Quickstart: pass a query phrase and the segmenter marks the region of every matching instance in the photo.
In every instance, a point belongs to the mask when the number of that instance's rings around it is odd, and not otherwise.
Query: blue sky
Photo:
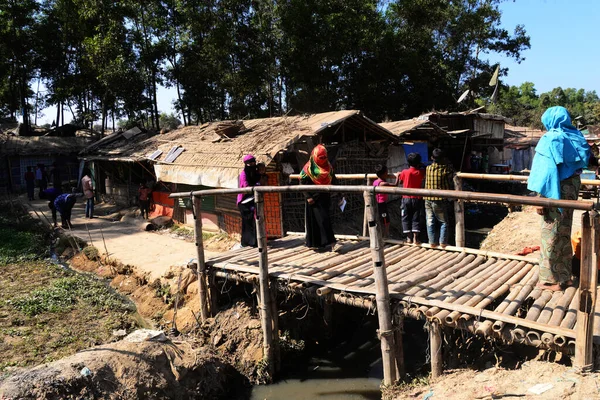
[[[531,48],[523,53],[526,60],[519,64],[502,56],[495,55],[489,59],[500,63],[501,67],[509,67],[508,75],[500,79],[504,84],[519,85],[527,80],[534,83],[538,93],[546,92],[556,87],[595,90],[600,94],[600,78],[598,74],[600,59],[599,47],[597,41],[600,24],[600,0],[510,0],[501,5],[503,26],[512,31],[517,24],[523,24],[531,40]]]
[[[556,87],[595,90],[600,94],[600,76],[597,72],[600,68],[600,47],[597,43],[600,24],[600,0],[509,0],[499,6],[503,12],[502,25],[511,32],[517,24],[523,24],[531,40],[531,48],[523,53],[525,60],[519,64],[503,55],[483,55],[493,62],[499,62],[503,68],[509,67],[508,75],[500,79],[504,84],[517,85],[527,81],[534,83],[538,93],[549,91]],[[173,113],[172,102],[176,95],[175,89],[160,88],[158,94],[158,107],[161,112]],[[49,123],[55,118],[55,107],[44,110],[45,117],[38,119],[38,124]],[[69,121],[71,117],[67,112],[64,120]]]

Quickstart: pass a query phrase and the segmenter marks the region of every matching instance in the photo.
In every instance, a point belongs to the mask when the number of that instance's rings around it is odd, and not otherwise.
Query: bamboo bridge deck
[[[574,287],[555,293],[537,288],[538,266],[535,260],[522,257],[480,254],[450,249],[436,249],[408,244],[388,244],[384,251],[390,297],[395,312],[416,319],[432,320],[449,327],[467,330],[477,334],[540,347],[567,348],[574,345],[579,289]],[[304,247],[304,237],[289,236],[282,239],[270,241],[268,246],[269,278],[276,283],[279,291],[309,292],[317,296],[330,296],[333,302],[374,309],[376,289],[373,275],[372,258],[368,240],[341,240],[337,252],[320,252]],[[237,281],[258,282],[259,252],[254,248],[242,248],[227,252],[206,261],[207,267],[219,277]],[[600,344],[600,318],[594,318],[594,342]],[[600,312],[597,301],[595,315],[600,317]]]

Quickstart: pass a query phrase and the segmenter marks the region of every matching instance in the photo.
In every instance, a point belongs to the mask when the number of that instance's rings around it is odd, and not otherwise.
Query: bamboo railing
[[[475,332],[472,316],[484,317],[499,323],[509,323],[538,330],[554,336],[542,338],[532,337],[531,341],[555,341],[557,337],[575,339],[576,354],[575,365],[584,370],[591,364],[595,305],[596,301],[596,265],[600,236],[596,233],[600,228],[594,202],[588,201],[560,200],[534,197],[446,190],[411,189],[394,187],[293,185],[295,186],[261,186],[233,189],[213,189],[171,194],[171,198],[191,196],[194,201],[195,235],[197,250],[201,318],[204,322],[209,316],[209,298],[215,296],[214,289],[207,288],[206,265],[203,248],[201,210],[201,196],[245,193],[254,195],[256,206],[256,220],[258,249],[243,250],[240,256],[247,261],[258,259],[259,305],[263,335],[263,355],[271,375],[276,365],[274,343],[277,333],[277,311],[273,301],[273,290],[269,276],[324,286],[321,295],[331,294],[331,290],[342,292],[351,291],[359,294],[372,295],[373,289],[366,286],[374,285],[378,316],[384,373],[384,385],[390,385],[397,379],[396,368],[404,363],[396,358],[403,350],[395,347],[400,333],[393,330],[394,318],[391,311],[391,297],[408,301],[426,309],[430,319],[430,334],[433,377],[441,375],[442,324],[467,327]],[[486,201],[585,210],[582,239],[582,258],[579,306],[577,313],[577,332],[570,327],[552,326],[535,319],[529,320],[473,306],[484,296],[491,296],[507,289],[496,282],[501,274],[533,278],[526,258],[506,260],[506,268],[490,276],[483,284],[488,285],[475,300],[467,295],[458,302],[427,298],[428,292],[402,293],[406,285],[397,285],[389,289],[388,276],[412,276],[410,270],[386,271],[386,257],[391,265],[411,256],[416,264],[422,262],[421,250],[426,246],[413,247],[391,246],[385,250],[374,206],[376,193],[433,197],[470,201]],[[312,266],[314,276],[302,276],[279,266],[270,272],[264,213],[263,193],[280,193],[285,192],[314,192],[363,193],[371,252],[371,265],[351,280],[335,281],[330,274],[320,275],[332,266],[331,262]],[[490,253],[473,250],[470,255],[459,246],[445,249],[454,254],[441,257],[433,263],[433,267],[423,273],[430,278],[439,275],[434,291],[449,283],[447,276],[437,270],[448,259],[460,260],[453,269],[466,268],[475,257]],[[235,266],[239,276],[235,279],[248,280],[247,274],[256,274],[256,267]],[[282,256],[274,251],[272,262]],[[495,322],[483,329],[496,329]],[[341,255],[338,261],[352,263]],[[473,290],[471,285],[460,290]],[[545,314],[543,320],[553,317]],[[516,283],[516,277],[509,282]]]

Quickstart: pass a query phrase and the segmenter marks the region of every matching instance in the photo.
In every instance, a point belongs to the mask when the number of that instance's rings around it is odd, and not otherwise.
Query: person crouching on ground
[[[540,119],[547,130],[536,146],[527,188],[543,197],[554,199],[571,200],[577,200],[581,183],[580,175],[588,163],[590,156],[590,148],[581,132],[572,125],[570,115],[564,107],[557,106],[547,109]],[[571,237],[573,210],[567,209],[536,207],[536,212],[542,216],[541,225],[541,250],[539,268],[539,279],[538,286],[544,289],[558,291],[572,285],[572,254]]]
[[[426,224],[429,243],[433,248],[438,246],[445,248],[448,243],[448,223],[449,221],[447,201],[440,197],[424,197],[425,202]],[[453,190],[452,180],[454,175],[454,171],[451,165],[447,162],[441,149],[437,148],[433,150],[431,158],[433,162],[426,169],[425,188],[436,190]]]
[[[240,211],[242,225],[241,240],[241,247],[257,247],[257,236],[255,220],[255,205],[253,193],[246,194],[240,193],[237,197],[237,205]],[[249,154],[243,158],[244,168],[239,176],[238,183],[238,188],[251,187],[261,184],[259,181],[260,177],[257,170],[256,161],[253,155]]]
[[[71,222],[71,215],[72,209],[76,202],[78,197],[84,196],[81,194],[70,193],[72,194],[62,194],[56,197],[54,201],[54,205],[56,209],[61,215],[61,225],[63,229],[71,229],[73,226]]]
[[[48,206],[52,214],[53,226],[57,228],[57,211],[54,202],[57,197],[63,193],[59,188],[52,187],[47,189],[43,191],[39,194],[40,199],[44,199],[48,200]]]
[[[149,189],[145,183],[141,183],[138,190],[139,208],[140,206],[141,215],[143,219],[148,219],[149,215],[150,201],[151,189]]]
[[[331,195],[326,192],[306,192],[305,197],[306,201],[305,206],[306,246],[310,248],[315,248],[324,250],[331,246],[331,250],[335,250],[336,239],[332,227],[330,216]],[[326,147],[319,144],[312,151],[309,160],[302,169],[300,183],[303,185],[330,185],[334,183],[335,177],[332,167],[328,159]]]
[[[406,236],[407,243],[413,242],[420,245],[419,237],[421,230],[421,218],[423,207],[423,200],[421,196],[404,195],[402,198],[402,220],[403,232]],[[407,157],[409,168],[402,171],[399,175],[398,180],[404,188],[412,188],[419,189],[423,187],[423,182],[426,174],[422,168],[421,157],[418,153],[410,153]]]
[[[375,194],[377,204],[377,208],[380,224],[381,222],[383,237],[389,237],[390,221],[389,214],[387,208],[388,194],[380,193]],[[389,175],[387,166],[379,164],[376,168],[376,174],[378,178],[373,182],[373,186],[397,186],[398,182],[398,177],[390,174]],[[395,182],[393,184],[386,181],[391,178],[395,178]]]

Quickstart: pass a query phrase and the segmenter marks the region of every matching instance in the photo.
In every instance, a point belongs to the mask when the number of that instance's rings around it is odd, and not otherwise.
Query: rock
[[[173,221],[171,217],[167,216],[161,216],[151,219],[150,221],[153,225],[159,228],[166,227],[173,225]]]

